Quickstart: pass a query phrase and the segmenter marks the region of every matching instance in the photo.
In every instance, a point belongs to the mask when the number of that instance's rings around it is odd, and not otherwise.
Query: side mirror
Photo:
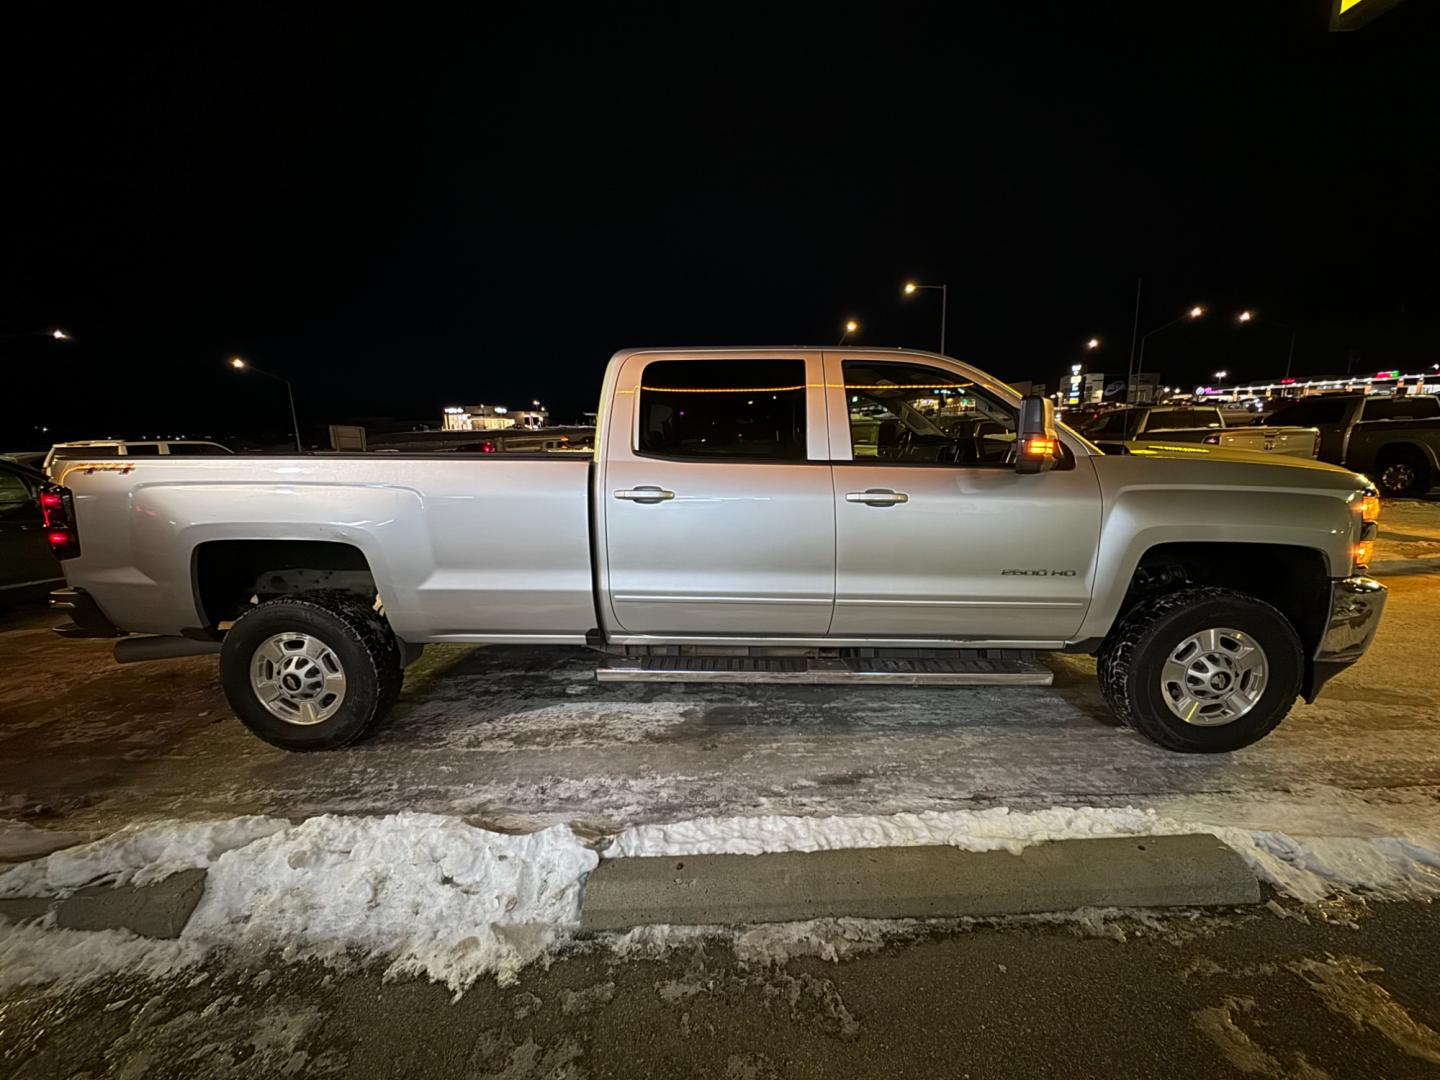
[[[1017,426],[1015,468],[1017,473],[1030,474],[1048,471],[1054,464],[1059,448],[1055,427],[1053,401],[1041,395],[1029,395],[1022,399]]]

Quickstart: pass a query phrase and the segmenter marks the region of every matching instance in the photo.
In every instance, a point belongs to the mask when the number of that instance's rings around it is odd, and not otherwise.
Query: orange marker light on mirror
[[[1027,456],[1038,457],[1049,457],[1055,454],[1057,446],[1057,440],[1046,436],[1030,436],[1024,444],[1024,452]]]

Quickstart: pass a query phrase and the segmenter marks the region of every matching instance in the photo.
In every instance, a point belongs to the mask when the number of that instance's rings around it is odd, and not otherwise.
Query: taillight
[[[494,443],[486,440],[480,447],[480,452],[488,454],[496,452],[496,447]]]
[[[67,488],[48,483],[39,493],[39,503],[43,516],[47,539],[55,558],[62,560],[78,557],[81,553],[74,513],[71,493]]]

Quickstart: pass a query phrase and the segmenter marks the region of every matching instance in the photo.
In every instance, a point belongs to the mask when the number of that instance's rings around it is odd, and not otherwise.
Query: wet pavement
[[[1440,682],[1435,678],[1434,619],[1440,605],[1440,502],[1387,503],[1375,569],[1393,593],[1372,653],[1331,683],[1315,706],[1298,705],[1275,733],[1241,753],[1213,756],[1170,754],[1115,724],[1100,699],[1089,657],[1052,657],[1057,679],[1050,688],[851,688],[595,683],[595,654],[578,649],[432,647],[408,675],[400,704],[374,737],[355,747],[319,754],[286,754],[251,737],[228,713],[212,656],[117,666],[106,641],[64,641],[48,632],[56,617],[37,607],[0,613],[0,818],[20,818],[48,828],[105,831],[131,821],[262,812],[296,818],[324,812],[385,813],[403,809],[462,814],[474,822],[513,830],[566,821],[591,832],[707,814],[834,814],[1064,805],[1162,804],[1169,798],[1208,798],[1233,808],[1320,793],[1332,805],[1337,791],[1371,801],[1416,803],[1427,812],[1440,785]]]
[[[1297,1080],[1430,1077],[1440,1065],[1440,988],[1432,964],[1440,949],[1440,910],[1420,905],[1381,905],[1362,912],[1333,909],[1303,921],[1270,913],[1182,918],[1146,925],[1126,919],[1093,928],[1027,923],[930,932],[880,945],[838,937],[848,959],[780,958],[762,941],[679,947],[659,956],[621,955],[601,943],[523,973],[511,987],[484,980],[456,1000],[437,984],[410,979],[384,980],[381,966],[344,972],[309,964],[230,968],[221,965],[167,980],[108,979],[71,994],[16,993],[0,1001],[0,1073],[16,1080],[109,1075],[197,1080],[233,1076],[597,1078],[684,1077],[765,1080],[784,1078],[1206,1078],[1246,1075]]]

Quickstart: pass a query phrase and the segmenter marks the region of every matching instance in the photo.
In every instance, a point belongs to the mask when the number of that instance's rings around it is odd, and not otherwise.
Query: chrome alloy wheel
[[[1225,725],[1241,718],[1255,706],[1265,690],[1268,674],[1268,661],[1263,648],[1247,634],[1230,628],[1213,628],[1187,636],[1171,651],[1162,668],[1160,678],[1162,696],[1173,714],[1188,724],[1208,727]]]
[[[1417,478],[1416,469],[1412,464],[1402,461],[1397,461],[1386,465],[1381,474],[1381,482],[1389,491],[1405,492],[1415,485]]]
[[[298,631],[273,635],[260,644],[253,654],[250,671],[251,686],[258,699],[271,714],[288,723],[307,726],[323,722],[335,714],[344,701],[346,689],[345,673],[335,652],[321,640],[311,635]]]

